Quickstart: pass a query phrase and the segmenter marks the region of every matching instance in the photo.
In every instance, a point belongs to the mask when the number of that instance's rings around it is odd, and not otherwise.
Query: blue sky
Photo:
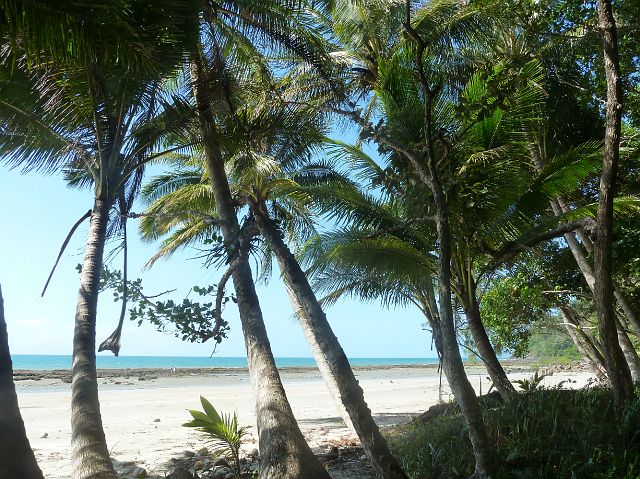
[[[11,352],[15,354],[72,354],[73,322],[79,278],[74,266],[81,263],[88,222],[78,229],[61,260],[44,299],[39,295],[63,240],[72,224],[92,206],[92,191],[68,189],[60,176],[22,175],[19,171],[2,169],[0,175],[0,196],[3,206],[0,216],[0,282],[3,291]],[[433,357],[430,336],[422,328],[423,319],[415,308],[387,310],[376,304],[364,304],[355,300],[345,300],[327,310],[327,315],[348,356],[353,357]],[[175,255],[169,260],[159,262],[150,270],[142,271],[143,265],[155,251],[157,245],[140,243],[134,219],[130,223],[130,278],[142,277],[145,292],[150,294],[176,288],[174,299],[182,299],[192,286],[216,283],[223,271],[204,270],[198,260],[192,260],[193,252],[186,251]],[[270,284],[257,288],[274,355],[282,357],[307,357],[312,356],[294,316],[276,269]],[[120,355],[207,356],[211,353],[213,345],[185,343],[148,325],[139,326],[126,320]],[[225,318],[230,322],[231,330],[229,337],[220,345],[216,354],[222,356],[243,356],[245,353],[236,306],[230,304],[225,311]],[[98,343],[107,337],[117,325],[120,305],[107,292],[100,297],[97,327]],[[112,266],[120,268],[119,257]]]

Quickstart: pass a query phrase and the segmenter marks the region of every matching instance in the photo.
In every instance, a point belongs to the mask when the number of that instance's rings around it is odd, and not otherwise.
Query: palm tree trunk
[[[310,344],[317,363],[325,381],[337,389],[337,401],[341,402],[339,408],[346,410],[365,451],[371,462],[379,478],[390,479],[407,479],[406,475],[390,451],[386,442],[378,428],[365,401],[363,392],[351,368],[347,358],[327,319],[325,314],[297,260],[285,243],[266,212],[256,205],[252,208],[259,229],[268,242],[275,254],[285,283],[291,292],[300,323]]]
[[[587,258],[586,252],[590,251],[593,245],[590,240],[586,235],[581,235],[582,245],[577,241],[576,233],[566,233],[564,237],[575,260],[590,290],[595,294],[595,289],[596,279],[592,268]],[[616,315],[616,326],[618,341],[623,354],[630,370],[633,382],[640,380],[640,360],[626,332],[622,326]],[[633,325],[637,318],[624,296],[614,285],[614,296],[618,301],[629,320]],[[568,212],[568,208],[563,207],[561,200],[551,200],[552,209],[556,215]]]
[[[299,321],[310,348],[319,371],[341,418],[345,424],[352,433],[357,434],[357,431],[345,406],[343,400],[338,382],[333,374],[331,366],[326,356],[322,351],[320,344],[314,330],[308,326],[309,322],[305,309],[294,290],[295,285],[288,279],[288,276],[283,273],[283,277],[286,290],[296,316]],[[282,271],[283,269],[282,262],[279,257],[277,259]]]
[[[469,436],[471,441],[475,460],[475,478],[482,479],[490,477],[494,467],[494,463],[488,441],[479,403],[474,390],[467,378],[458,345],[453,314],[451,280],[451,236],[447,201],[441,184],[439,180],[434,155],[430,153],[428,159],[428,172],[422,172],[433,196],[436,215],[436,225],[438,237],[438,270],[439,304],[443,354],[443,368],[449,384],[459,405],[467,423]],[[426,124],[425,131],[428,136],[430,131]]]
[[[424,296],[418,299],[421,310],[427,319],[427,323],[431,328],[433,342],[435,346],[438,358],[441,364],[443,354],[442,349],[442,336],[440,328],[440,320],[432,283],[423,291],[425,292]]]
[[[596,223],[596,240],[594,245],[595,299],[600,334],[608,373],[612,385],[617,411],[621,413],[625,403],[635,395],[630,371],[618,342],[614,301],[614,292],[612,274],[613,202],[615,187],[615,178],[619,156],[623,96],[618,56],[617,31],[610,0],[598,0],[598,25],[602,35],[607,92],[605,140],[603,155],[603,166],[600,181],[598,209]]]
[[[260,479],[329,479],[329,475],[308,446],[298,426],[285,393],[270,346],[249,264],[245,259],[234,269],[232,277],[240,314],[256,408],[257,425],[261,458]],[[208,172],[210,176],[223,238],[228,250],[229,260],[235,259],[238,253],[237,241],[240,229],[224,166],[224,161],[220,153],[215,136],[213,115],[211,110],[205,72],[201,57],[197,54],[192,58],[191,76]]]
[[[591,291],[595,292],[595,276],[592,268],[587,258],[587,254],[593,253],[593,243],[583,230],[579,229],[574,233],[569,233],[564,235],[566,241]],[[640,320],[626,298],[624,294],[614,282],[614,297],[632,326],[636,337],[640,340]],[[559,215],[571,212],[561,197],[550,202],[554,214]],[[577,241],[576,235],[580,238],[580,242]]]
[[[495,387],[503,398],[506,399],[515,394],[516,391],[499,361],[481,319],[480,310],[477,298],[475,281],[469,276],[470,285],[460,280],[460,299],[464,309],[468,327],[476,345],[479,354]]]
[[[99,284],[110,206],[110,202],[96,197],[93,208],[80,280],[80,286],[77,304],[73,345],[71,421],[72,431],[71,445],[72,447],[73,479],[115,479],[116,474],[110,459],[101,418],[96,370],[96,351],[95,342],[97,307],[99,291]]]
[[[42,479],[43,475],[38,466],[33,450],[31,449],[19,408],[13,377],[12,363],[9,349],[7,327],[4,315],[4,306],[1,288],[0,289],[0,412],[0,468],[0,478]]]
[[[571,338],[579,352],[588,363],[599,381],[603,382],[606,381],[606,369],[604,365],[604,359],[602,355],[595,345],[582,329],[580,325],[571,312],[568,307],[561,305],[559,307],[561,314],[565,321],[564,325],[567,332]]]
[[[614,296],[618,304],[621,308],[630,323],[637,338],[640,339],[640,319],[626,297],[614,281]],[[575,232],[587,254],[593,254],[593,242],[582,228],[578,228]],[[554,214],[567,213],[571,211],[562,197],[557,197],[554,201],[550,201],[554,210]],[[586,259],[586,255],[578,243],[576,240],[574,246],[571,250],[574,257],[581,254],[583,258],[579,260],[590,266]],[[593,290],[593,284],[589,286]],[[553,207],[557,205],[557,210]],[[595,283],[595,277],[592,282]]]
[[[596,278],[592,267],[586,255],[593,252],[593,243],[583,230],[579,229],[575,233],[571,232],[564,235],[565,240],[591,292],[595,295]],[[620,334],[620,322],[616,319],[616,328],[618,332],[618,342],[630,370],[633,382],[640,380],[640,360],[625,331]],[[613,284],[615,298],[634,329],[635,336],[640,338],[640,320],[635,313],[624,294]],[[570,209],[560,196],[549,201],[553,212],[557,216],[568,213]],[[539,172],[542,170],[543,164],[539,154],[534,152],[534,161],[536,168]],[[580,243],[576,236],[580,237]]]
[[[630,370],[633,382],[636,383],[640,381],[640,359],[630,339],[624,326],[616,314],[615,322],[616,320],[616,327],[618,335],[618,341]]]

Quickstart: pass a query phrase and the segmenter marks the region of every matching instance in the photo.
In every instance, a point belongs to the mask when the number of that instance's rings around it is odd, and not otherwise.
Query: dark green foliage
[[[132,321],[137,321],[138,327],[146,320],[161,332],[167,332],[185,341],[204,343],[212,338],[217,345],[225,338],[229,328],[227,321],[221,320],[219,328],[215,329],[216,315],[214,301],[200,302],[185,298],[181,302],[177,302],[172,299],[161,301],[154,299],[173,292],[173,290],[151,296],[145,295],[143,291],[142,280],[138,278],[133,281],[127,281],[128,295],[128,301],[133,305],[129,310],[129,316]],[[108,269],[104,267],[101,274],[100,291],[111,290],[115,301],[122,301],[123,289],[123,280],[121,271]],[[193,286],[190,290],[202,297],[215,296],[217,286],[211,285],[206,287]],[[223,306],[230,301],[236,301],[234,296],[225,296],[222,302]]]
[[[568,249],[559,241],[554,241],[530,253],[521,255],[518,261],[489,280],[481,301],[482,318],[492,341],[496,348],[503,352],[507,351],[518,357],[530,356],[543,359],[558,358],[565,360],[578,359],[577,352],[568,335],[559,324],[557,316],[557,307],[572,296],[563,292],[570,291],[574,294],[589,294],[589,290]]]
[[[565,363],[579,360],[580,356],[571,339],[566,332],[559,327],[553,320],[546,320],[535,325],[530,333],[528,344],[528,355],[536,360],[544,362]]]
[[[482,406],[490,442],[494,444],[499,464],[495,479],[539,479],[610,478],[631,479],[640,477],[640,437],[637,433],[640,427],[640,400],[629,405],[621,421],[615,419],[610,391],[601,389],[570,390],[550,389],[520,394],[509,402],[498,406],[494,403]],[[417,422],[395,429],[390,439],[392,449],[412,478],[448,479],[469,477],[473,469],[473,459],[464,421],[459,411],[455,410],[422,424]]]
[[[498,281],[494,281],[483,297],[481,305],[482,318],[485,325],[490,331],[494,346],[499,352],[510,351],[517,357],[524,357],[528,351],[528,340],[531,333],[532,324],[543,319],[547,314],[549,303],[542,291],[540,283],[525,275],[519,271],[510,276],[503,277]]]

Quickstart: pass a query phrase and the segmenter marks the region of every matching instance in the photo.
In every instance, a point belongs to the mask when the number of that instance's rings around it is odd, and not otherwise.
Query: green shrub
[[[497,468],[496,479],[558,479],[607,478],[640,479],[640,400],[630,404],[622,420],[615,419],[610,391],[602,389],[579,390],[538,389],[517,395],[514,399],[496,406],[483,406],[483,413],[488,435],[494,451]],[[396,428],[388,439],[394,452],[413,479],[448,479],[469,477],[473,467],[473,458],[465,422],[456,408],[425,423],[414,423]]]

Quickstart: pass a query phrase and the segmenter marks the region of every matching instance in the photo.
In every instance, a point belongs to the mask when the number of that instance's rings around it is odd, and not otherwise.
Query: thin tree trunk
[[[29,442],[19,408],[13,377],[12,363],[9,349],[7,327],[4,315],[4,305],[1,288],[0,289],[0,420],[0,478],[43,479],[43,474],[39,468],[34,454]]]
[[[595,277],[591,266],[587,258],[587,254],[593,253],[593,243],[586,233],[580,228],[574,233],[569,233],[565,235],[565,239],[587,283],[592,292],[594,292],[595,286]],[[631,306],[628,300],[622,291],[621,291],[614,282],[614,297],[632,326],[636,337],[640,340],[640,320]],[[570,212],[570,210],[562,198],[558,197],[550,202],[554,214],[558,215]],[[580,240],[580,244],[576,239],[576,234]]]
[[[632,380],[636,383],[640,381],[640,359],[628,335],[624,326],[616,314],[616,327],[618,334],[618,341],[631,372]]]
[[[467,320],[467,325],[476,345],[479,354],[495,387],[503,398],[506,399],[515,394],[516,391],[499,361],[481,319],[480,310],[475,291],[475,284],[472,279],[472,283],[469,287],[470,291],[466,291],[466,287],[462,287],[462,292],[461,299]]]
[[[603,155],[603,166],[600,181],[598,209],[596,223],[596,240],[594,245],[595,299],[600,334],[608,373],[612,386],[616,408],[620,414],[625,404],[634,394],[630,371],[618,342],[614,301],[614,292],[612,274],[613,204],[615,188],[615,177],[618,164],[623,96],[618,57],[617,31],[610,0],[598,0],[598,24],[602,35],[605,71],[607,82],[607,94],[605,140]]]
[[[310,449],[303,436],[296,421],[285,393],[270,346],[249,264],[245,259],[234,269],[232,277],[240,314],[256,408],[257,426],[261,458],[260,479],[329,479],[329,475]],[[198,113],[200,130],[204,143],[205,158],[216,203],[216,210],[221,223],[221,229],[230,261],[237,257],[239,250],[237,243],[240,229],[224,166],[224,161],[220,153],[215,136],[213,115],[211,109],[205,70],[198,55],[193,56],[191,66],[191,79]]]
[[[72,385],[71,417],[72,435],[71,439],[73,472],[72,479],[110,479],[116,477],[107,446],[101,418],[96,369],[96,348],[95,341],[97,308],[100,278],[109,212],[111,205],[108,201],[96,197],[93,208],[80,280],[80,286],[77,303],[73,344]]]
[[[586,255],[593,252],[593,243],[586,233],[579,228],[575,233],[571,232],[564,235],[565,240],[591,292],[595,295],[595,287],[596,279],[591,265]],[[640,364],[637,364],[638,356],[629,340],[628,335],[621,335],[619,331],[620,327],[616,325],[620,347],[629,367],[633,381],[638,381],[640,378]],[[614,296],[632,325],[636,336],[640,339],[640,321],[628,302],[623,293],[613,283],[614,291]],[[553,212],[557,216],[568,213],[570,210],[562,198],[559,197],[549,201]],[[534,152],[534,160],[537,171],[542,171],[543,164],[540,155]],[[624,344],[620,341],[629,341],[629,343]],[[577,240],[576,235],[580,238],[581,242]]]
[[[440,317],[443,351],[443,368],[449,384],[467,422],[475,460],[475,477],[482,479],[490,477],[494,468],[494,464],[486,433],[478,400],[466,374],[458,346],[454,320],[451,296],[451,237],[449,220],[448,207],[443,188],[439,180],[434,156],[430,154],[428,160],[428,183],[433,196],[436,214],[436,224],[438,236],[438,274]],[[425,129],[425,134],[429,136],[428,120]]]
[[[475,461],[474,477],[481,479],[490,477],[495,465],[489,445],[478,399],[467,377],[459,350],[454,320],[451,293],[451,263],[452,255],[449,211],[444,189],[439,179],[432,134],[432,104],[438,88],[432,89],[425,73],[423,57],[427,44],[411,26],[411,1],[406,1],[406,18],[404,26],[406,33],[416,42],[415,57],[415,68],[424,98],[423,130],[424,146],[419,155],[403,153],[412,165],[418,177],[430,190],[434,200],[438,246],[438,276],[440,323],[443,352],[443,367],[447,379],[467,424]],[[447,147],[439,161],[447,160],[448,153]]]
[[[614,296],[618,304],[621,308],[630,323],[634,333],[637,339],[640,340],[640,319],[632,307],[625,295],[614,282]]]
[[[637,338],[640,339],[640,319],[624,294],[614,281],[614,295],[618,304],[631,324],[632,327]],[[578,228],[575,232],[587,253],[592,255],[594,247],[593,243],[586,232],[582,228]],[[558,197],[556,200],[560,210],[564,213],[570,212],[570,209],[562,197]]]
[[[579,324],[575,319],[570,311],[566,307],[561,305],[559,308],[562,316],[565,321],[563,325],[574,343],[578,351],[589,364],[599,381],[604,382],[607,380],[606,373],[606,369],[604,365],[604,360],[600,352],[581,328]]]
[[[309,320],[306,315],[305,309],[298,299],[296,294],[293,289],[294,285],[282,274],[286,290],[296,316],[300,323],[303,331],[313,355],[314,359],[329,393],[333,400],[338,413],[347,427],[352,433],[357,434],[357,431],[345,406],[343,401],[338,382],[332,372],[329,361],[323,353],[318,340],[315,336],[313,330],[308,326]]]
[[[293,303],[298,313],[298,318],[326,382],[336,387],[341,408],[346,410],[367,455],[371,461],[378,477],[386,479],[407,479],[406,475],[390,451],[386,442],[378,428],[365,401],[363,392],[351,368],[347,358],[327,319],[325,314],[297,260],[285,243],[265,211],[256,205],[253,210],[259,230],[267,240],[275,254],[285,283],[293,296]]]

